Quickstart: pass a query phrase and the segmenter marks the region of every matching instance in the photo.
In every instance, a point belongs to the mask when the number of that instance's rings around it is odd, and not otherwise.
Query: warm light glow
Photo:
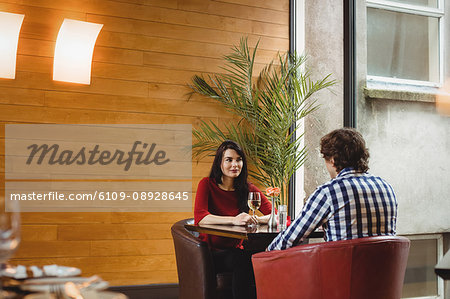
[[[55,49],[53,73],[53,80],[85,84],[90,84],[91,70],[93,52],[96,40],[100,31],[103,26],[102,24],[98,24],[79,21],[69,19],[65,19],[59,31],[56,43]]]
[[[444,85],[440,90],[439,94],[436,97],[436,108],[438,112],[442,115],[446,116],[450,116],[450,79],[448,79]]]
[[[16,14],[10,13],[0,12],[0,78],[15,79],[17,50],[19,34],[22,24],[25,15],[20,14]]]

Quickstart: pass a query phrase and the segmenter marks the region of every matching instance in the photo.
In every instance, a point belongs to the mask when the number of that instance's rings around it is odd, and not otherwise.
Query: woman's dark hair
[[[249,189],[247,179],[248,175],[247,166],[247,161],[244,152],[241,148],[235,141],[227,140],[222,143],[218,148],[216,152],[214,160],[209,177],[214,179],[217,184],[221,184],[223,174],[221,169],[221,165],[224,153],[227,149],[231,149],[236,151],[238,155],[242,158],[243,165],[240,173],[238,177],[234,179],[234,188],[237,193],[238,197],[238,203],[240,212],[248,212],[249,209],[247,204],[247,200]]]
[[[324,158],[329,161],[332,157],[334,160],[334,165],[337,171],[338,172],[347,167],[352,167],[358,172],[365,172],[369,169],[368,165],[369,153],[364,140],[361,134],[352,128],[341,128],[333,131],[323,137],[322,138],[320,143],[321,147],[321,152]]]

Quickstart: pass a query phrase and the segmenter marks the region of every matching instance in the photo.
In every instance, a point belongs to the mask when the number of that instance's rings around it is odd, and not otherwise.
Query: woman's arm
[[[214,224],[235,225],[246,225],[250,223],[257,223],[257,219],[254,218],[248,214],[243,212],[236,216],[219,216],[211,214],[207,215],[197,223],[201,225],[210,224]]]
[[[199,183],[197,189],[195,202],[194,207],[194,219],[195,224],[198,224],[202,219],[210,214],[208,205],[209,187],[208,189],[209,179],[207,178],[203,178]]]

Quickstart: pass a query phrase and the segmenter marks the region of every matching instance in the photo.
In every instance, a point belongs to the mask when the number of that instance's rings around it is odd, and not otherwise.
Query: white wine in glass
[[[252,211],[252,216],[256,215],[255,214],[255,212],[261,205],[261,200],[260,193],[258,192],[249,192],[248,199],[248,205],[249,207]]]

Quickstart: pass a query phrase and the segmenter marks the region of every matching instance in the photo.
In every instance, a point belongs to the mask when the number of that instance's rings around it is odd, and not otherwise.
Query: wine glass
[[[0,199],[0,265],[3,265],[10,258],[17,248],[20,242],[20,221],[19,202],[11,200],[7,202],[6,206],[4,199]],[[0,271],[0,298],[8,298],[10,297],[8,292],[2,290],[1,279],[2,274]]]
[[[261,197],[259,192],[249,192],[248,199],[248,205],[249,207],[252,211],[252,216],[255,216],[255,210],[259,209],[259,208],[261,205]],[[253,224],[249,225],[252,226],[253,226]]]

